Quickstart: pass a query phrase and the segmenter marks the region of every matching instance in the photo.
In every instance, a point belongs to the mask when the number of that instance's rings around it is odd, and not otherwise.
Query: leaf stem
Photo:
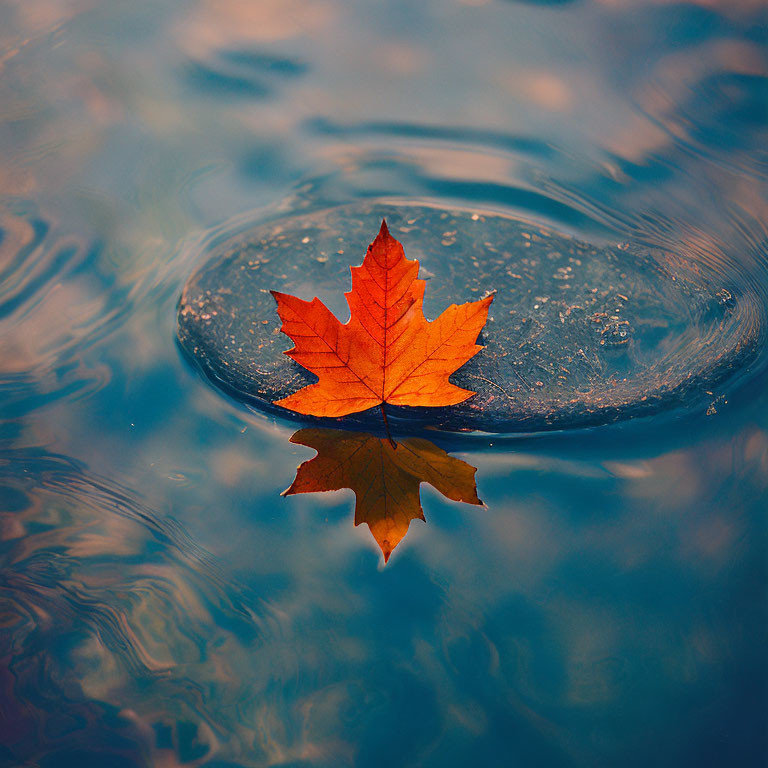
[[[397,450],[397,444],[393,439],[390,431],[388,419],[383,402],[380,405],[380,407],[387,438],[393,450]]]

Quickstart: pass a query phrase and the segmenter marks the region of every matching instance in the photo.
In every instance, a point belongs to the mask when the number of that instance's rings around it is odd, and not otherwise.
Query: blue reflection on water
[[[359,3],[314,0],[124,3],[10,1],[0,7],[0,646],[0,764],[9,766],[502,765],[760,765],[766,763],[768,422],[762,357],[734,392],[713,392],[711,416],[671,417],[488,446],[488,440],[467,441],[459,456],[474,465],[485,510],[460,506],[422,488],[427,525],[417,521],[386,567],[366,530],[351,526],[351,494],[279,498],[309,451],[288,441],[292,428],[240,409],[205,385],[182,361],[174,344],[174,305],[203,240],[238,214],[294,212],[389,195],[517,213],[584,238],[671,249],[741,276],[737,288],[766,307],[766,18],[760,0],[719,3]]]

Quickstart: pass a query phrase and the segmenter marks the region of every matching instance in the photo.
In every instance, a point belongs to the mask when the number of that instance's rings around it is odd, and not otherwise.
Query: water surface
[[[730,389],[712,389],[708,402],[610,426],[497,439],[480,435],[443,447],[474,468],[483,506],[455,503],[423,484],[424,522],[416,520],[387,563],[366,526],[354,526],[350,491],[280,497],[312,450],[289,440],[296,425],[250,410],[214,389],[184,360],[174,340],[176,303],[207,242],[241,224],[392,197],[514,216],[597,245],[662,250],[728,275],[733,292],[764,314],[767,288],[766,16],[763,2],[354,2],[343,0],[136,2],[10,0],[0,11],[0,766],[467,766],[763,765],[768,758],[767,567],[768,416],[763,345]]]

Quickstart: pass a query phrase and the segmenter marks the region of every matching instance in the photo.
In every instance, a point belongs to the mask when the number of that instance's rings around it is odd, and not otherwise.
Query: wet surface
[[[382,202],[327,211],[244,230],[216,245],[184,289],[178,308],[178,335],[182,348],[211,380],[236,397],[259,408],[288,414],[271,404],[317,379],[281,353],[292,345],[279,332],[280,325],[271,289],[309,300],[318,295],[345,322],[349,316],[341,295],[349,288],[349,266],[359,264],[381,216],[387,216],[392,233],[405,244],[407,256],[419,259],[422,276],[428,277],[425,312],[433,320],[445,307],[496,292],[491,314],[479,341],[485,348],[451,377],[455,384],[478,393],[463,405],[434,409],[391,408],[393,418],[403,426],[498,432],[570,428],[607,423],[678,407],[695,408],[755,358],[766,329],[757,298],[749,293],[737,299],[724,285],[729,275],[703,269],[674,253],[590,245],[530,223],[496,215]],[[379,425],[378,411],[337,420],[339,424]]]
[[[768,758],[768,536],[768,381],[764,328],[768,298],[765,3],[761,0],[513,2],[502,1],[244,0],[4,0],[0,8],[0,760],[2,768],[298,767],[555,768],[763,766]],[[429,471],[417,494],[424,518],[390,524],[385,514],[355,526],[355,493],[345,489],[280,497],[317,451],[292,440],[297,423],[206,381],[177,344],[177,302],[191,276],[236,238],[312,221],[314,243],[342,235],[344,255],[329,247],[324,268],[309,242],[285,254],[287,266],[301,254],[330,307],[343,318],[349,264],[358,263],[384,215],[395,218],[401,206],[432,222],[439,211],[475,211],[466,228],[509,227],[523,251],[509,250],[514,276],[503,271],[496,237],[472,237],[453,225],[398,233],[428,274],[428,313],[493,289],[519,301],[493,321],[519,335],[531,374],[498,369],[522,409],[559,397],[557,373],[535,372],[533,362],[562,362],[557,325],[587,344],[604,369],[566,362],[573,389],[660,376],[663,358],[682,402],[656,387],[665,406],[644,418],[516,436],[420,429],[418,446],[474,479],[481,505],[452,501]],[[555,305],[564,292],[589,301],[585,285],[602,287],[582,325]],[[522,263],[522,254],[554,240],[564,246],[550,271]],[[488,260],[485,270],[436,260],[458,248]],[[408,528],[386,563],[370,522],[379,533]],[[281,271],[301,295],[313,296],[316,287]],[[290,341],[265,333],[274,361]],[[547,291],[524,291],[527,266]],[[627,301],[603,290],[622,281]],[[248,280],[277,267],[272,260],[246,276]],[[579,273],[567,250],[584,252]]]

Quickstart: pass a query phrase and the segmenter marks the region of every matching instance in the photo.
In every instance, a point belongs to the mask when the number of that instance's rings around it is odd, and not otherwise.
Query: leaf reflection
[[[476,468],[450,455],[424,438],[409,438],[399,441],[395,448],[387,439],[368,434],[321,428],[306,428],[298,431],[291,437],[291,442],[315,449],[318,456],[301,464],[291,485],[282,495],[350,489],[356,494],[355,525],[367,523],[384,556],[385,562],[406,534],[412,519],[425,520],[420,501],[419,487],[422,482],[427,482],[449,499],[476,505],[483,504],[477,494],[475,478]]]

